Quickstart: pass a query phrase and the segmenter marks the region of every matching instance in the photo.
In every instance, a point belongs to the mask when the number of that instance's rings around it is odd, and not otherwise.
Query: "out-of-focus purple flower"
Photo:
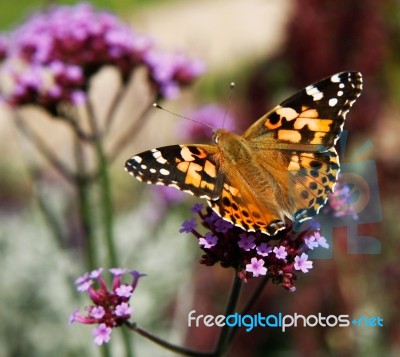
[[[78,277],[75,281],[75,285],[79,285],[78,286],[85,282],[89,279],[89,273],[87,272],[82,275],[83,276]]]
[[[78,291],[82,291],[86,291],[94,304],[88,307],[85,314],[80,313],[79,310],[74,310],[69,319],[69,324],[76,322],[84,324],[98,324],[99,326],[92,331],[95,337],[94,342],[98,345],[109,342],[111,334],[113,328],[120,326],[130,318],[131,314],[129,305],[129,301],[136,287],[139,280],[143,275],[136,271],[127,271],[126,269],[114,268],[109,270],[114,276],[112,284],[112,289],[108,289],[106,284],[102,277],[103,268],[101,268],[85,274],[76,280],[74,284],[78,285]],[[132,281],[130,285],[120,283],[122,276],[127,273],[132,274]],[[93,287],[96,281],[99,286],[97,289]],[[87,287],[83,290],[83,285]]]
[[[214,104],[210,104],[191,111],[186,114],[187,117],[196,121],[196,122],[186,120],[179,124],[179,134],[183,140],[198,141],[210,140],[212,136],[213,132],[212,128],[216,129],[223,127],[227,130],[232,131],[235,126],[235,120],[233,116],[226,112],[226,109]],[[207,124],[203,126],[201,123]]]
[[[287,253],[285,247],[281,246],[279,247],[274,247],[273,252],[274,252],[277,259],[285,259],[287,257]]]
[[[204,205],[200,203],[195,203],[190,209],[191,212],[194,213],[199,213],[204,209]]]
[[[115,289],[116,294],[121,297],[124,297],[129,298],[132,294],[133,289],[132,286],[126,285],[127,284],[122,284],[122,285]]]
[[[318,247],[318,242],[316,240],[314,235],[307,237],[306,236],[304,240],[306,245],[310,250],[312,250],[317,247]]]
[[[225,233],[232,228],[233,224],[229,222],[224,220],[217,220],[215,223],[215,230],[220,233]]]
[[[218,241],[218,237],[214,236],[211,232],[207,232],[204,238],[200,238],[199,241],[199,245],[204,247],[204,248],[208,249],[216,245]]]
[[[108,270],[110,271],[109,272],[116,277],[120,277],[121,276],[127,272],[127,269],[123,268],[112,268]]]
[[[264,242],[257,246],[256,251],[257,249],[257,254],[263,256],[269,256],[267,255],[273,251],[272,247],[268,246],[267,243]]]
[[[94,270],[89,273],[89,277],[92,279],[98,279],[101,275],[102,274],[104,269],[103,268],[99,268]]]
[[[335,217],[341,217],[350,216],[357,221],[358,217],[355,211],[353,206],[354,204],[354,200],[352,196],[352,191],[349,185],[341,182],[340,177],[335,188],[335,192],[328,195],[328,204],[324,208],[323,212],[327,214],[331,214]]]
[[[320,232],[315,232],[314,235],[315,241],[319,244],[317,245],[323,248],[327,249],[329,248],[329,244],[327,242],[326,238],[322,236],[321,236]]]
[[[304,273],[307,273],[313,266],[313,262],[308,260],[308,255],[304,253],[302,253],[301,256],[297,256],[294,258],[295,264],[294,262],[294,267],[296,270],[300,270]]]
[[[130,316],[131,315],[131,311],[128,303],[124,302],[119,305],[117,305],[115,310],[115,314],[120,317],[126,316]]]
[[[84,292],[88,291],[91,286],[93,285],[93,281],[91,280],[87,280],[89,281],[86,281],[78,285],[77,290],[80,292]]]
[[[219,262],[224,268],[234,268],[240,278],[245,281],[263,275],[267,275],[273,283],[279,285],[292,292],[296,290],[294,285],[297,278],[296,269],[306,273],[312,267],[312,263],[304,253],[310,249],[305,240],[310,238],[320,246],[327,247],[326,239],[319,234],[319,225],[312,223],[307,224],[301,232],[289,225],[285,230],[279,231],[274,237],[269,237],[259,231],[253,232],[247,232],[238,227],[233,225],[221,231],[221,222],[226,222],[209,207],[203,209],[197,208],[191,211],[198,217],[201,223],[208,231],[205,235],[199,232],[194,220],[188,220],[184,222],[184,231],[192,233],[197,238],[204,253],[200,262],[205,265],[212,266]],[[210,244],[212,236],[212,244]]]
[[[184,221],[182,224],[182,228],[178,231],[181,233],[191,233],[197,226],[197,224],[195,218],[194,219],[193,217],[189,219]]]
[[[182,86],[190,83],[205,71],[199,60],[192,60],[181,54],[171,54],[156,50],[152,39],[136,32],[109,12],[97,11],[90,5],[85,3],[74,6],[54,6],[43,12],[34,14],[23,24],[5,37],[0,36],[0,61],[4,59],[0,73],[0,94],[7,104],[17,106],[27,104],[39,104],[53,113],[60,102],[67,102],[79,105],[85,101],[90,79],[101,67],[108,65],[115,66],[121,74],[124,81],[127,81],[132,71],[140,65],[147,67],[151,81],[155,84],[155,97],[169,97],[177,94]]]
[[[256,246],[255,242],[254,244],[255,238],[253,235],[249,235],[245,233],[243,233],[239,235],[240,239],[238,242],[238,246],[244,250],[246,251],[250,251],[252,249],[256,247]]]
[[[267,271],[267,268],[264,267],[264,263],[265,263],[263,259],[258,259],[254,257],[254,258],[251,259],[251,263],[246,265],[246,271],[252,273],[253,275],[253,277],[257,277],[260,275],[266,275]]]
[[[95,338],[94,339],[94,343],[98,345],[99,346],[110,341],[111,337],[112,328],[108,327],[105,323],[101,323],[97,328],[93,329],[92,333]]]
[[[100,319],[105,315],[105,311],[103,307],[102,306],[98,306],[93,308],[90,313],[90,316],[94,317],[96,319]]]
[[[180,203],[185,200],[186,196],[187,195],[183,192],[173,187],[165,186],[151,186],[152,194],[153,196],[157,196],[159,198],[154,201],[158,201],[162,200],[164,204],[173,204]]]
[[[181,53],[167,53],[154,49],[147,52],[143,57],[144,63],[148,66],[150,76],[158,90],[161,96],[169,98],[175,97],[179,91],[179,87],[185,85],[189,84],[199,76],[205,72],[205,66],[201,61],[191,59]]]

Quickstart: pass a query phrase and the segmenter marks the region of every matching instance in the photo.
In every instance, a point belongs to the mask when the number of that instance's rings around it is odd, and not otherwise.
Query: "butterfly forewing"
[[[214,199],[220,196],[221,192],[222,180],[223,174],[219,171],[216,163],[214,157],[217,151],[217,147],[210,145],[172,145],[143,152],[132,157],[125,163],[125,168],[128,172],[139,180],[149,184],[156,184],[170,186],[202,198]]]
[[[286,100],[255,122],[243,135],[247,139],[254,142],[257,146],[262,145],[277,149],[293,150],[293,144],[298,150],[307,151],[324,151],[332,147],[341,133],[346,115],[356,98],[361,94],[362,86],[362,75],[358,72],[342,72],[326,78],[301,90]]]

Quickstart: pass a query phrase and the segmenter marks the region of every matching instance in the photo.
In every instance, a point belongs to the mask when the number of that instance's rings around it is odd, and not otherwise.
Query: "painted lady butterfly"
[[[294,221],[301,222],[316,215],[327,201],[327,194],[333,191],[339,172],[339,159],[334,146],[342,131],[346,114],[362,91],[362,75],[357,72],[342,72],[322,80],[298,92],[264,115],[252,125],[240,136],[222,129],[215,130],[213,137],[214,145],[174,145],[146,151],[134,156],[126,162],[125,169],[139,180],[151,184],[167,185],[205,199],[215,212],[224,219],[248,231],[259,230],[271,236],[285,228],[285,216]]]

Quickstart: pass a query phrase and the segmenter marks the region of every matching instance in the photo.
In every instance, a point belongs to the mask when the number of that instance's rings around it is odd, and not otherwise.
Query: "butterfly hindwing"
[[[333,146],[341,133],[346,115],[356,98],[361,94],[362,86],[362,75],[358,72],[342,72],[326,78],[301,90],[286,100],[255,122],[243,135],[247,140],[254,141],[254,145],[262,145],[277,149],[291,150],[295,148],[304,151],[325,151]]]
[[[247,166],[237,167],[233,165],[226,163],[224,167],[224,172],[226,173],[221,195],[217,200],[209,200],[208,203],[222,218],[242,228],[247,231],[261,231],[269,235],[273,235],[279,230],[284,229],[284,216],[275,199],[273,190],[268,180],[261,176],[254,170],[249,170],[251,163]]]
[[[289,216],[293,221],[301,222],[318,214],[320,210],[325,204],[328,197],[328,193],[332,193],[336,182],[339,171],[339,166],[338,157],[335,148],[332,148],[327,151],[322,153],[308,152],[292,152],[290,155],[290,161],[286,175],[288,182],[288,197],[289,206],[288,208]]]
[[[125,168],[128,172],[140,181],[151,184],[156,184],[170,186],[202,198],[214,199],[220,196],[222,183],[222,175],[219,171],[214,156],[217,150],[216,146],[208,145],[172,145],[143,152],[134,156],[126,161]]]

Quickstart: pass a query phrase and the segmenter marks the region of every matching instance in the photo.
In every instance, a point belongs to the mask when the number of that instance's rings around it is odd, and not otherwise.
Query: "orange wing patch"
[[[243,186],[240,190],[230,184],[225,183],[222,192],[221,196],[218,200],[208,201],[213,210],[224,219],[247,231],[261,231],[269,235],[273,235],[280,230],[285,228],[284,222],[282,220],[274,210],[262,208],[263,207],[260,203],[257,198],[251,196],[252,194]]]

